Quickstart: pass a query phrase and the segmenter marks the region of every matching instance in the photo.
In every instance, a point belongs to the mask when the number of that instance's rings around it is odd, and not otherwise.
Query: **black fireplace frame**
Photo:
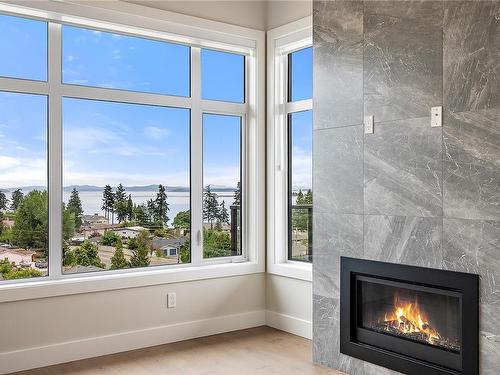
[[[397,264],[345,257],[341,257],[340,265],[341,271],[340,280],[341,284],[340,293],[340,352],[387,368],[411,375],[479,375],[479,275],[473,274]],[[357,306],[358,300],[356,283],[359,278],[373,278],[381,280],[385,280],[389,283],[402,283],[416,287],[439,289],[454,295],[460,295],[461,301],[460,307],[461,319],[461,351],[458,355],[459,367],[446,366],[447,361],[455,360],[456,363],[458,358],[444,358],[442,363],[430,362],[416,357],[407,356],[390,350],[391,345],[409,345],[425,354],[430,353],[433,349],[423,344],[406,342],[402,339],[378,333],[372,333],[385,342],[379,346],[372,344],[373,340],[369,344],[357,335],[370,333],[360,331],[357,320]],[[434,349],[436,354],[442,353],[446,357],[446,353],[440,349]]]

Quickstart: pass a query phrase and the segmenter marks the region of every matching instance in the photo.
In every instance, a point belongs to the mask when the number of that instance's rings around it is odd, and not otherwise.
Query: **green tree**
[[[304,202],[304,196],[301,189],[300,191],[299,189],[299,193],[297,194],[296,203],[299,204],[303,204]]]
[[[98,254],[98,246],[89,241],[85,241],[83,244],[74,250],[74,264],[70,264],[72,265],[93,266],[105,269],[105,265],[102,262]]]
[[[234,200],[233,205],[241,205],[241,183],[239,182],[238,181],[237,186],[234,195]]]
[[[134,219],[134,206],[131,194],[129,194],[127,202],[127,218],[129,221],[133,221]]]
[[[112,223],[114,220],[114,211],[115,197],[112,189],[110,185],[106,185],[104,188],[103,192],[103,196],[102,203],[103,201],[102,209],[103,209],[105,213],[105,217],[109,220],[111,215],[113,218]]]
[[[148,231],[145,230],[140,232],[136,238],[137,244],[137,248],[134,250],[132,250],[133,254],[130,260],[130,266],[135,268],[136,267],[145,267],[149,266],[150,262],[149,255],[151,245],[150,236]]]
[[[204,193],[203,202],[203,219],[210,224],[211,229],[213,229],[213,222],[217,219],[218,215],[219,207],[217,199],[217,194],[212,192],[210,185],[207,185]]]
[[[158,192],[154,204],[154,208],[153,213],[154,211],[153,217],[155,221],[160,222],[164,225],[168,225],[167,224],[169,220],[168,216],[169,206],[167,202],[167,195],[165,187],[160,183]]]
[[[65,206],[63,203],[62,218],[63,218],[62,223],[62,233],[64,242],[68,241],[68,240],[74,236],[75,232],[76,224],[75,217],[74,213],[65,208]]]
[[[149,214],[148,209],[144,204],[142,204],[134,206],[133,213],[134,219],[139,225],[144,226],[149,226],[151,223]]]
[[[128,262],[126,260],[123,252],[123,248],[122,241],[118,240],[115,245],[115,251],[111,259],[111,269],[119,269],[128,268],[129,266]]]
[[[83,215],[82,203],[81,202],[77,188],[73,188],[67,205],[67,209],[68,211],[73,213],[74,214],[75,226],[76,230],[80,230],[83,223],[82,215]]]
[[[12,268],[12,263],[7,259],[9,258],[3,258],[5,259],[0,259],[0,274],[3,275],[11,271],[13,267]]]
[[[180,259],[182,263],[190,263],[190,258],[191,254],[190,249],[190,241],[188,240],[184,242],[180,249]]]
[[[12,211],[16,211],[20,205],[24,198],[24,195],[21,189],[17,189],[12,193],[11,200],[11,209]]]
[[[204,257],[207,258],[229,256],[231,255],[231,241],[229,233],[210,229],[203,229],[203,239]]]
[[[229,216],[227,208],[225,206],[225,201],[223,200],[221,204],[219,206],[217,220],[218,223],[223,224],[229,224]]]
[[[121,241],[120,237],[116,232],[112,231],[106,231],[102,236],[100,240],[100,243],[105,246],[115,246],[118,241]]]
[[[185,210],[187,211],[182,211],[178,212],[174,219],[173,224],[174,228],[179,229],[189,229],[191,224],[190,215],[190,210]]]
[[[121,183],[118,186],[116,191],[114,195],[115,200],[114,205],[114,209],[117,215],[117,219],[119,223],[126,221],[128,214],[128,204],[127,197],[125,189]]]
[[[8,206],[8,200],[5,193],[2,191],[0,191],[0,211],[3,211],[7,210]]]
[[[48,241],[48,217],[47,213],[48,197],[47,192],[41,192],[37,190],[33,190],[20,202],[17,208],[15,216],[15,221],[12,234],[14,243],[19,246],[26,248],[30,248],[47,249]]]
[[[22,268],[14,270],[14,269],[2,275],[5,280],[20,279],[34,277],[40,277],[43,275],[39,270],[32,268]]]

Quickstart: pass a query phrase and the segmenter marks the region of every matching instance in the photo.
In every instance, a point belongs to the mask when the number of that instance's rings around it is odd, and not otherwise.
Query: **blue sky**
[[[64,185],[81,184],[102,185],[106,184],[145,185],[158,183],[187,186],[189,181],[189,110],[183,109],[82,100],[65,98],[63,102]],[[189,96],[189,47],[174,44],[65,26],[63,30],[63,82],[68,83],[183,96]],[[46,154],[47,100],[44,96],[4,93],[0,93],[0,188],[46,184]],[[0,40],[5,58],[0,59],[0,76],[28,79],[47,80],[46,48],[47,24],[42,22],[0,15]],[[239,180],[240,151],[239,144],[241,128],[239,117],[207,115],[203,118],[204,146],[204,183],[232,186]],[[244,102],[244,56],[202,49],[202,98],[240,102]],[[311,130],[311,118],[298,114],[294,122],[294,134],[298,135],[294,143],[294,157],[297,161],[298,181],[308,181],[309,177],[298,176],[309,173],[298,167],[304,155],[310,155],[310,142],[305,133]],[[294,53],[294,98],[310,97],[311,77],[307,77],[312,60],[310,51]]]

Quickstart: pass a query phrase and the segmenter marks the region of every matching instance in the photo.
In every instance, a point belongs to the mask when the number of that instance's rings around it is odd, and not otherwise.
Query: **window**
[[[268,89],[268,122],[269,126],[268,147],[268,179],[269,185],[268,210],[268,247],[270,251],[268,258],[269,269],[271,273],[294,277],[311,281],[311,265],[313,254],[313,204],[312,165],[313,111],[312,104],[312,72],[313,58],[311,28],[312,19],[308,17],[272,30],[268,31],[268,75],[270,82]]]
[[[204,40],[198,26],[182,27],[194,36],[176,36],[171,24],[158,19],[156,25],[161,31],[106,23],[113,12],[93,11],[99,20],[77,19],[79,4],[58,9],[76,9],[67,17],[56,13],[59,4],[54,4],[50,13],[38,13],[36,17],[48,17],[47,22],[23,17],[34,12],[16,7],[8,10],[22,13],[22,17],[0,14],[0,43],[8,58],[0,61],[0,275],[1,284],[9,284],[11,279],[44,276],[48,279],[71,280],[73,273],[88,277],[92,272],[125,274],[147,267],[171,270],[183,265],[204,265],[250,261],[257,262],[262,207],[257,199],[264,189],[253,183],[263,164],[260,154],[261,125],[256,112],[257,40],[235,34],[227,38],[215,32],[202,33],[214,37],[216,41]],[[44,3],[34,5],[43,9]],[[255,238],[246,235],[250,230]]]

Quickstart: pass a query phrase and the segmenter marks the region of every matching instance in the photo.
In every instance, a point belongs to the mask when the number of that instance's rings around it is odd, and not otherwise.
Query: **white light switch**
[[[167,293],[167,308],[175,308],[176,306],[176,293]]]
[[[431,127],[441,127],[442,125],[442,106],[431,107]]]
[[[374,116],[372,115],[368,116],[365,116],[364,119],[364,133],[367,134],[373,134],[374,132]]]

